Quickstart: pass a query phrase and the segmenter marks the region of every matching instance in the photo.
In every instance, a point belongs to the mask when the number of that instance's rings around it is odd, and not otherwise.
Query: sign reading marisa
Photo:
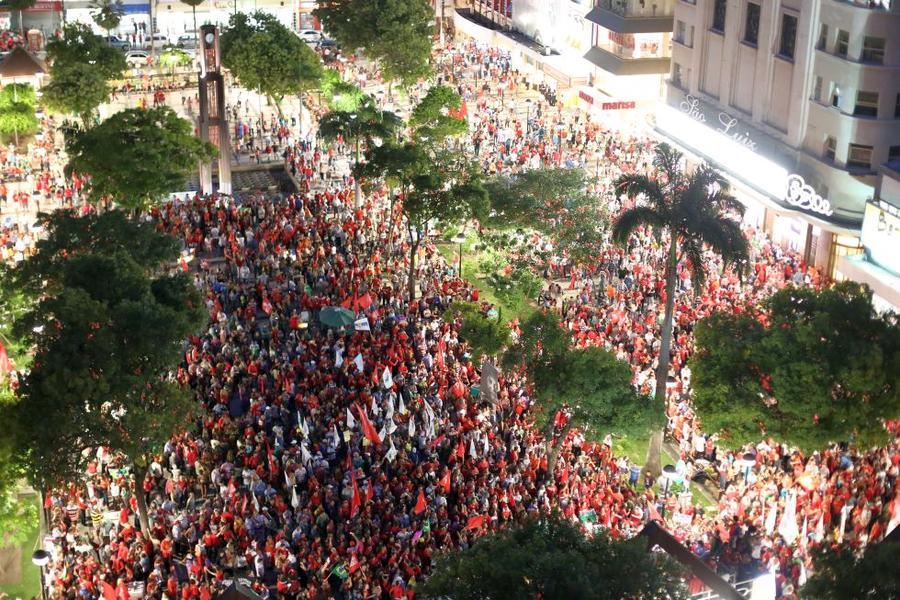
[[[786,180],[786,187],[784,197],[785,202],[800,209],[806,210],[826,216],[831,216],[833,212],[829,201],[819,196],[810,185],[806,184],[804,180],[800,175],[794,174],[790,174]]]

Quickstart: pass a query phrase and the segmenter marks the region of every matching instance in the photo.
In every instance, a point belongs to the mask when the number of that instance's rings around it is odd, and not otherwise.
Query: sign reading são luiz
[[[715,118],[716,123],[709,123],[705,112],[698,98],[688,93],[679,105],[680,110],[695,121],[715,128],[715,131],[755,153],[760,152],[757,143],[750,135],[748,131],[741,132],[740,121],[728,112],[719,111]],[[823,198],[797,174],[789,174],[786,179],[783,200],[796,208],[813,212],[830,217],[833,213],[829,200]]]

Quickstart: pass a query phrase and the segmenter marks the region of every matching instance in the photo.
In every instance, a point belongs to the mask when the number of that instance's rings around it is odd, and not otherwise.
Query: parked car
[[[124,52],[126,52],[130,50],[132,46],[130,42],[115,35],[109,35],[107,38],[107,43],[111,46],[116,48]]]
[[[133,50],[126,52],[125,59],[128,64],[135,66],[144,66],[148,64],[148,60],[150,57],[150,53],[144,50]]]
[[[323,36],[322,32],[315,30],[309,29],[305,29],[307,30],[302,30],[297,33],[298,37],[303,41],[309,44],[317,44],[322,40]]]
[[[157,32],[152,35],[152,38],[148,38],[145,43],[146,45],[150,45],[152,40],[158,47],[163,46],[169,43],[169,40],[167,35]]]
[[[196,49],[197,41],[193,33],[186,33],[178,37],[176,44],[179,48],[192,50]]]

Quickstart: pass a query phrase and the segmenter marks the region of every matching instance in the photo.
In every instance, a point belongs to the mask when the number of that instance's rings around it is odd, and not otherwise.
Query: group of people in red
[[[898,445],[865,452],[844,445],[808,457],[767,440],[753,447],[754,467],[744,468],[700,431],[689,404],[690,324],[711,310],[740,310],[781,285],[817,285],[817,276],[793,256],[758,238],[756,278],[743,284],[724,272],[698,294],[688,293],[689,277],[680,286],[669,411],[671,436],[683,447],[677,471],[686,488],[697,460],[717,467],[723,494],[714,514],[703,513],[685,494],[662,495],[634,464],[614,454],[612,438],[591,442],[576,428],[566,435],[552,473],[542,433],[533,426],[529,384],[517,373],[501,373],[496,404],[479,393],[480,372],[459,336],[460,320],[446,311],[454,300],[478,301],[477,292],[427,242],[417,263],[417,295],[410,300],[406,287],[408,252],[401,215],[382,191],[374,190],[357,206],[351,177],[337,172],[341,149],[293,139],[284,154],[300,193],[180,197],[151,212],[159,228],[182,239],[194,258],[193,274],[211,315],[208,327],[187,341],[176,377],[193,390],[204,411],[166,444],[143,482],[135,483],[122,457],[102,451],[92,455],[83,481],[46,493],[52,559],[45,572],[51,598],[211,598],[233,580],[244,580],[266,598],[410,599],[441,551],[468,548],[480,536],[530,515],[559,511],[591,531],[601,527],[616,537],[631,538],[651,519],[660,520],[700,556],[737,580],[766,571],[777,574],[781,597],[792,597],[809,566],[805,549],[832,536],[863,544],[880,539],[900,518],[896,489]],[[584,166],[593,152],[604,152],[609,160],[595,185],[601,193],[616,170],[644,168],[650,141],[626,138],[547,104],[524,119],[503,117],[499,89],[518,77],[499,51],[461,45],[441,73],[479,105],[466,141],[490,173],[564,161]],[[564,255],[534,268],[570,278],[570,290],[554,299],[577,345],[602,344],[633,364],[637,387],[652,389],[661,291],[658,247],[649,235],[624,250],[609,247],[590,270],[568,264]],[[345,328],[326,327],[317,317],[324,307],[351,307],[357,322]],[[148,505],[148,524],[137,518],[139,495]],[[560,122],[570,125],[565,136],[551,132]],[[623,201],[611,198],[613,213]]]

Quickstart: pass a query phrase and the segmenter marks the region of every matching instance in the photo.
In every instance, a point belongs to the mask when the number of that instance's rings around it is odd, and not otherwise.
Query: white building
[[[748,205],[748,220],[769,232],[777,242],[802,252],[808,261],[828,273],[839,276],[837,257],[860,252],[859,236],[867,199],[872,198],[879,166],[900,156],[900,0],[676,0],[674,14],[674,35],[666,105],[659,110],[657,126],[661,133],[692,153],[717,165],[734,181],[738,197]]]

